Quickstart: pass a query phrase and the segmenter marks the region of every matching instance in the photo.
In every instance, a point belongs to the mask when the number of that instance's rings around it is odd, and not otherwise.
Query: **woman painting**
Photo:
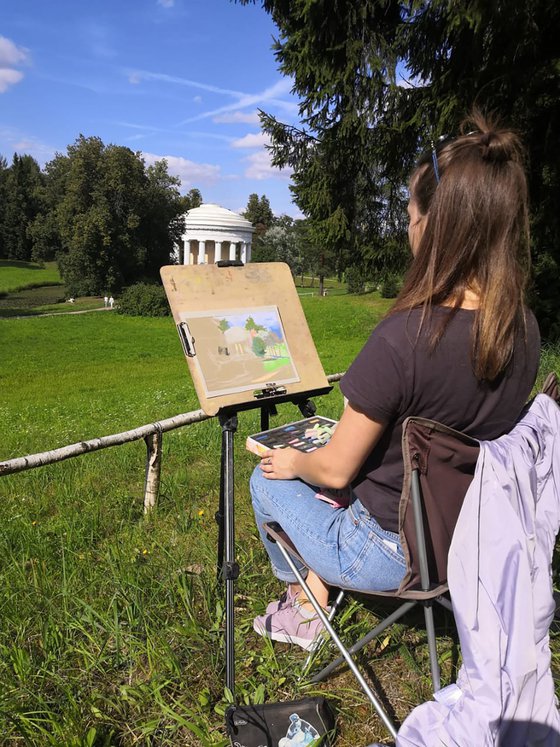
[[[470,120],[477,129],[445,143],[421,159],[410,180],[409,239],[414,260],[392,310],[376,328],[340,383],[348,404],[328,445],[308,454],[289,448],[266,452],[250,481],[257,525],[276,576],[289,585],[280,600],[269,604],[265,614],[254,619],[254,629],[261,635],[310,649],[322,626],[275,545],[267,539],[262,529],[263,522],[279,521],[311,569],[306,580],[321,605],[327,609],[329,585],[340,585],[363,591],[396,589],[406,572],[398,532],[398,507],[403,478],[401,439],[403,420],[412,415],[436,420],[479,439],[493,439],[508,431],[517,419],[533,387],[539,362],[540,338],[536,320],[523,303],[529,268],[528,198],[521,143],[513,132],[497,128],[477,113]],[[315,497],[321,487],[338,489],[351,485],[351,505],[335,509]]]

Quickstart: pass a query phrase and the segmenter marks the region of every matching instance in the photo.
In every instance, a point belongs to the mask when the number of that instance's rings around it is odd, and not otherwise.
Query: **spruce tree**
[[[259,4],[275,21],[279,35],[273,47],[280,71],[294,80],[294,92],[300,97],[299,124],[285,123],[263,112],[260,120],[272,143],[273,164],[293,168],[293,191],[296,203],[310,221],[312,233],[339,267],[358,261],[393,273],[403,254],[403,228],[407,178],[419,153],[437,137],[457,135],[459,124],[474,106],[497,113],[506,124],[520,130],[529,152],[528,170],[532,207],[533,254],[535,270],[533,300],[544,335],[560,337],[560,308],[556,300],[560,266],[560,150],[556,144],[560,126],[560,6],[552,0],[511,0],[502,4],[483,0],[413,0],[408,4],[385,0],[261,0]]]

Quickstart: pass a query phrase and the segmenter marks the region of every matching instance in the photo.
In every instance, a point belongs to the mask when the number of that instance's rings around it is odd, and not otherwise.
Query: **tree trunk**
[[[324,296],[324,275],[320,274],[322,275],[319,275],[319,295],[320,297]]]

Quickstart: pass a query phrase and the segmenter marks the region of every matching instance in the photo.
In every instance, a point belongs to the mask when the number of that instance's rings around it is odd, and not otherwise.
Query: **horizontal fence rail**
[[[119,433],[83,441],[47,451],[11,459],[0,462],[0,476],[21,472],[59,462],[106,448],[117,446],[143,439],[146,444],[147,451],[144,510],[148,511],[155,505],[159,489],[161,467],[162,441],[163,433],[216,417],[207,415],[203,410],[199,409]],[[337,382],[343,377],[343,372],[327,375],[329,383]]]

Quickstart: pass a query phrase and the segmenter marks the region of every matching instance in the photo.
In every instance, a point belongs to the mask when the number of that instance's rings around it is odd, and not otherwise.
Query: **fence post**
[[[159,430],[144,437],[147,449],[146,474],[145,480],[144,503],[144,513],[148,513],[156,504],[158,496],[160,483],[161,466],[163,433]]]

